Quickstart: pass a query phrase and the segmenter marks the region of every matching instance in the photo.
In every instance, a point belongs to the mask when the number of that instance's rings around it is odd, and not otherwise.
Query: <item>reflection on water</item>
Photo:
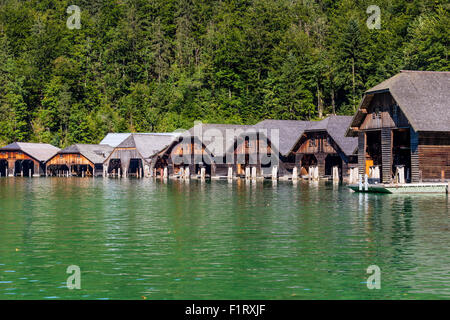
[[[286,182],[217,181],[163,182],[150,180],[55,178],[40,179],[4,178],[0,180],[0,299],[161,299],[377,299],[450,298],[449,220],[450,202],[448,195],[397,195],[355,194],[342,186],[330,183]],[[77,264],[81,269],[81,290],[68,290],[66,286],[66,267]],[[374,264],[381,268],[381,290],[368,290],[366,268]]]

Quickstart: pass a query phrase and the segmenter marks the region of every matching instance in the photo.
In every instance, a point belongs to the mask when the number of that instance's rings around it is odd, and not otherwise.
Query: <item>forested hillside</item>
[[[0,0],[0,144],[16,141],[48,142],[63,147],[76,142],[84,143],[97,142],[108,132],[170,131],[180,127],[189,128],[195,121],[252,124],[264,118],[289,119],[316,119],[329,113],[352,114],[357,107],[363,91],[403,69],[428,70],[449,70],[449,9],[447,1],[427,0],[345,0],[341,1],[321,0],[106,0],[36,1]],[[373,3],[381,8],[381,29],[368,29],[366,8]],[[65,25],[69,15],[66,10],[72,4],[81,8],[81,28],[71,30]]]

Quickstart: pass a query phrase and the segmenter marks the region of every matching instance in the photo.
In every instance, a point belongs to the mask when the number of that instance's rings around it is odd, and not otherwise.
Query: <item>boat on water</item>
[[[409,193],[450,193],[450,183],[415,183],[393,184],[386,184],[380,183],[378,184],[352,184],[347,187],[356,192],[371,193],[388,193],[392,194]]]

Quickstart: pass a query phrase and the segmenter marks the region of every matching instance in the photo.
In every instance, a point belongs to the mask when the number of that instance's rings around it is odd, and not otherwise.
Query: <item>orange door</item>
[[[369,174],[370,167],[374,165],[373,160],[366,160],[366,169],[365,171],[368,176]]]

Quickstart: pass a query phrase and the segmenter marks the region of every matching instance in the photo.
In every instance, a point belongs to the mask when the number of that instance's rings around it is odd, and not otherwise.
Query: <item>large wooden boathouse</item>
[[[57,153],[60,149],[49,144],[14,142],[0,149],[0,176],[23,176],[27,177],[32,176],[40,176],[45,175],[45,162]]]
[[[365,92],[357,112],[353,118],[347,132],[347,136],[358,138],[358,160],[359,174],[366,174],[371,178],[384,183],[399,182],[433,182],[450,180],[450,72],[414,71],[403,71]]]
[[[106,159],[113,150],[112,146],[106,145],[84,144],[75,144],[61,150],[54,156],[46,162],[46,174],[50,176],[103,176],[103,164]]]

